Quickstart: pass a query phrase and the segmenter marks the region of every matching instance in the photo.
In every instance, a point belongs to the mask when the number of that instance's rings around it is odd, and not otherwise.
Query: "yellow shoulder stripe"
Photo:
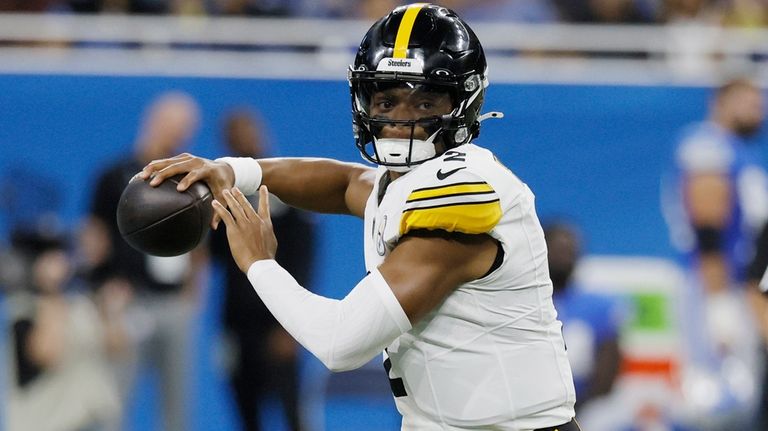
[[[393,58],[406,58],[408,46],[414,23],[419,12],[428,3],[415,3],[408,6],[404,14],[397,32],[394,48]]]
[[[399,226],[400,235],[404,235],[410,231],[418,229],[439,230],[444,230],[448,232],[459,232],[469,234],[479,234],[486,233],[493,229],[502,217],[501,204],[497,198],[491,201],[477,202],[468,202],[413,209],[404,211]]]
[[[423,200],[433,198],[439,198],[457,195],[490,193],[494,192],[493,188],[485,182],[478,182],[476,183],[461,183],[429,188],[419,189],[411,192],[407,199],[407,202],[411,202],[419,200]]]

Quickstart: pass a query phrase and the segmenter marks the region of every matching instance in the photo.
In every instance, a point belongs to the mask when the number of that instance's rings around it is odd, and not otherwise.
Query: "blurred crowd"
[[[559,22],[608,24],[619,23],[642,24],[653,24],[692,20],[737,27],[763,27],[768,20],[768,1],[764,0],[445,0],[438,3],[455,10],[470,21],[491,21],[545,23]],[[394,0],[217,0],[0,0],[0,11],[7,12],[93,13],[193,15],[231,16],[357,18],[364,19],[376,18],[398,5],[409,2]]]
[[[146,110],[132,150],[103,170],[95,181],[87,214],[74,232],[65,232],[52,214],[56,211],[55,187],[20,171],[11,173],[17,184],[35,184],[26,195],[7,183],[1,187],[9,197],[12,229],[7,248],[0,250],[0,299],[9,336],[6,346],[8,377],[3,413],[7,430],[98,431],[133,429],[129,418],[138,375],[149,370],[159,381],[162,430],[190,430],[190,399],[197,385],[193,351],[204,349],[193,329],[205,301],[206,269],[217,264],[223,273],[221,330],[226,359],[223,365],[242,430],[261,430],[266,400],[278,398],[287,430],[313,429],[300,401],[298,345],[273,318],[229,255],[223,231],[212,233],[206,244],[185,255],[167,259],[139,254],[122,241],[113,218],[122,188],[148,161],[180,153],[199,128],[201,106],[187,93],[171,92],[160,95]],[[586,429],[596,431],[633,430],[725,431],[735,429],[768,429],[768,296],[758,293],[768,287],[768,192],[768,177],[759,163],[752,160],[753,137],[765,121],[762,91],[748,80],[737,79],[714,91],[706,119],[685,127],[675,158],[675,179],[670,187],[680,220],[671,220],[674,243],[681,228],[687,241],[679,245],[686,283],[677,287],[685,298],[672,318],[680,325],[680,346],[669,369],[653,371],[645,380],[662,377],[666,389],[655,399],[625,400],[621,394],[630,393],[637,399],[638,387],[626,386],[639,364],[626,345],[644,307],[633,294],[612,287],[606,291],[577,275],[586,240],[573,222],[561,220],[545,224],[554,302],[563,327],[577,392],[577,412]],[[314,227],[307,215],[271,197],[269,202],[280,247],[276,258],[305,285],[312,285],[314,254]],[[223,149],[230,155],[260,157],[269,155],[259,114],[247,108],[235,108],[220,121]],[[739,252],[756,247],[756,254]]]
[[[303,430],[299,388],[297,344],[273,318],[230,257],[222,231],[211,235],[206,245],[178,258],[158,258],[138,253],[121,240],[114,218],[120,193],[132,176],[150,161],[181,153],[199,129],[202,108],[189,93],[163,93],[147,107],[132,149],[98,174],[82,224],[75,232],[65,232],[56,221],[57,189],[29,172],[8,172],[15,184],[1,184],[12,230],[6,249],[0,250],[0,293],[9,335],[6,349],[8,376],[5,406],[6,430],[126,430],[126,416],[140,370],[152,370],[159,381],[163,430],[190,430],[190,400],[196,383],[191,352],[211,346],[200,346],[193,327],[204,302],[205,272],[212,263],[223,268],[222,327],[228,350],[225,369],[243,430],[259,430],[264,399],[269,396],[279,399],[289,430]],[[697,430],[768,429],[768,296],[758,293],[768,287],[768,177],[755,152],[756,135],[765,121],[764,92],[747,79],[736,79],[713,91],[706,118],[684,127],[674,158],[674,180],[668,184],[673,242],[678,246],[686,283],[678,287],[685,297],[678,317],[681,334],[678,368],[666,370],[671,390],[682,404],[648,403],[644,405],[610,404],[632,364],[623,343],[641,308],[627,292],[602,292],[575,276],[584,250],[580,229],[567,221],[548,224],[545,228],[554,301],[561,321],[576,384],[579,414],[589,430]],[[314,228],[307,215],[271,197],[270,204],[280,247],[276,258],[304,285],[312,285]],[[228,155],[258,157],[270,155],[259,114],[247,108],[236,108],[220,120],[222,148]],[[617,414],[605,428],[595,424],[610,414]]]
[[[175,155],[182,151],[198,130],[200,107],[190,95],[180,92],[161,93],[147,108],[132,150],[107,166],[95,179],[87,213],[76,229],[66,229],[56,216],[57,188],[30,172],[16,172],[0,181],[1,188],[11,196],[6,203],[10,214],[10,236],[7,247],[0,248],[0,318],[8,328],[7,354],[0,351],[0,364],[8,364],[8,381],[0,387],[0,429],[54,431],[138,429],[130,420],[131,403],[143,375],[156,375],[161,409],[158,413],[163,431],[189,431],[190,405],[195,383],[194,356],[198,342],[194,329],[205,301],[201,294],[209,267],[220,266],[224,275],[221,342],[226,358],[223,371],[229,379],[244,431],[260,430],[258,419],[265,394],[277,394],[291,430],[300,430],[298,407],[297,345],[268,312],[230,256],[224,228],[209,235],[205,244],[182,256],[160,257],[146,255],[131,248],[119,235],[115,215],[122,191],[133,176],[150,161]],[[308,215],[272,197],[270,203],[281,250],[275,258],[292,271],[304,285],[311,286],[314,226]],[[233,108],[221,121],[223,151],[236,156],[262,157],[269,154],[258,113],[246,107]],[[25,179],[41,186],[42,193],[22,193]]]

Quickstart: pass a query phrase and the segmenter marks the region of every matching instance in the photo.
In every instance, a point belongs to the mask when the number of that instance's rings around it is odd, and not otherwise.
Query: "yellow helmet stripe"
[[[406,58],[407,54],[407,50],[414,23],[419,12],[428,3],[415,3],[408,6],[405,12],[399,27],[398,30],[395,41],[393,58]]]

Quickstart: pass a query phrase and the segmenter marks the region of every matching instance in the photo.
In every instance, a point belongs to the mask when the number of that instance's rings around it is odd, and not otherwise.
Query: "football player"
[[[530,189],[487,150],[472,143],[483,120],[500,113],[479,114],[488,84],[484,51],[474,32],[451,9],[422,3],[399,7],[375,23],[365,36],[349,72],[355,137],[360,153],[379,168],[322,159],[220,159],[212,161],[187,154],[151,163],[139,174],[154,185],[173,175],[187,173],[179,185],[181,191],[196,181],[203,180],[214,190],[216,218],[225,222],[232,255],[270,311],[295,338],[334,372],[362,366],[382,352],[397,407],[403,416],[403,430],[578,430],[574,417],[575,396],[571,372],[552,299],[545,242]],[[321,212],[349,214],[364,218],[366,275],[342,301],[326,298],[308,292],[274,261],[275,246],[265,188],[257,212],[244,197],[264,187],[290,205]]]

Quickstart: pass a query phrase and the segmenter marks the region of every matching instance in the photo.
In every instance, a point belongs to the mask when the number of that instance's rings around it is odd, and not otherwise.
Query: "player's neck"
[[[390,182],[395,180],[399,178],[404,175],[405,175],[406,172],[398,172],[390,170],[388,172],[390,180]]]

